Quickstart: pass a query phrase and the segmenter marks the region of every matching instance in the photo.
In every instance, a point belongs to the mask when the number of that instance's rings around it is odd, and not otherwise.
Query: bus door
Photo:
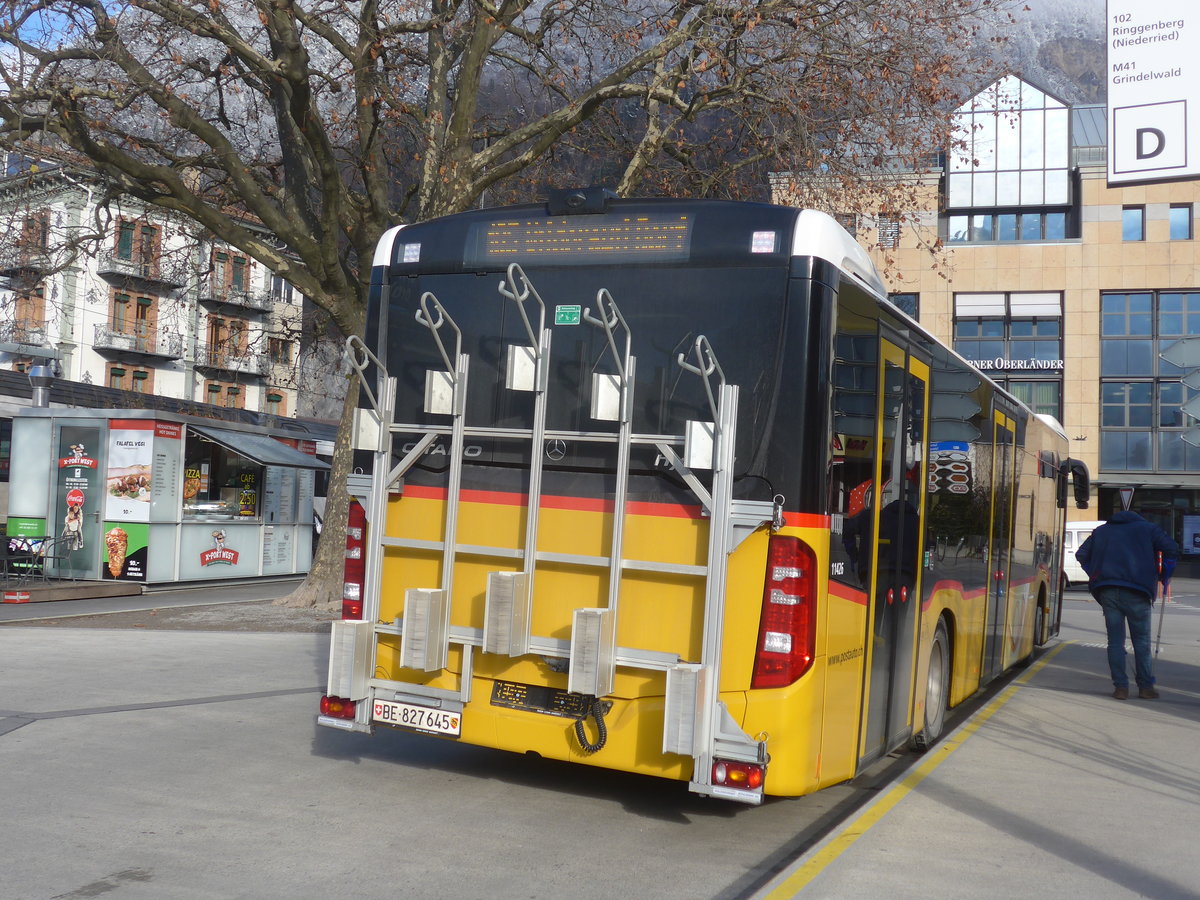
[[[927,423],[929,365],[907,355],[902,348],[885,339],[882,343],[876,439],[875,489],[870,510],[874,555],[870,578],[864,718],[861,729],[860,765],[872,761],[903,743],[911,733],[910,715],[919,622],[922,539],[921,523],[925,497],[927,462]]]
[[[988,600],[986,614],[984,652],[981,668],[981,682],[987,682],[1003,669],[1003,643],[1006,627],[1010,575],[1013,507],[1016,481],[1015,474],[1015,418],[1004,410],[997,407],[993,414],[993,443],[991,523],[989,534],[988,563]]]

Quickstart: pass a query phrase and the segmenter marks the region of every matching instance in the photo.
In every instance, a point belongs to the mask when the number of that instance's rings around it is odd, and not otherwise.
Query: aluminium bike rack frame
[[[596,311],[584,310],[583,322],[603,330],[614,373],[592,372],[591,418],[617,422],[617,431],[564,431],[545,427],[552,332],[545,324],[546,305],[519,265],[511,264],[498,287],[501,297],[516,304],[529,342],[508,344],[505,388],[534,393],[533,420],[529,428],[476,427],[465,422],[469,358],[462,350],[462,333],[448,311],[432,293],[423,293],[415,319],[430,331],[443,365],[426,371],[425,413],[449,418],[449,424],[395,422],[396,381],[357,336],[347,339],[346,353],[370,406],[364,410],[374,437],[372,475],[351,477],[350,492],[365,501],[368,523],[363,621],[334,622],[330,667],[332,691],[335,666],[356,674],[338,688],[356,700],[369,694],[460,712],[470,700],[474,651],[567,659],[569,692],[600,698],[611,692],[616,666],[663,671],[666,675],[663,751],[693,757],[692,791],[757,803],[762,792],[713,786],[711,775],[714,758],[766,764],[766,740],[746,736],[718,697],[728,555],[758,527],[781,525],[780,502],[732,500],[738,387],[727,383],[712,347],[702,334],[675,363],[702,380],[712,417],[710,422],[689,421],[683,435],[633,433],[631,418],[636,365],[629,328],[607,288],[596,292]],[[602,557],[537,551],[545,442],[557,440],[616,445],[613,523],[609,554]],[[706,564],[688,565],[624,557],[624,529],[631,451],[635,445],[654,446],[697,498],[710,519]],[[524,439],[530,443],[528,511],[522,547],[467,545],[456,539],[466,438]],[[615,646],[623,571],[659,572],[704,579],[702,658],[687,662],[674,654]],[[449,437],[447,505],[442,537],[437,540],[404,539],[384,534],[388,493],[402,488],[404,475],[437,440]],[[609,571],[606,606],[575,609],[571,641],[529,633],[537,569],[541,562]],[[406,590],[404,616],[391,623],[379,622],[382,561],[388,547],[440,552],[440,584]],[[450,626],[456,556],[463,554],[506,561],[520,569],[488,573],[484,628]],[[400,667],[428,673],[445,668],[451,644],[463,647],[459,689],[446,689],[376,677],[376,634],[400,637]],[[398,463],[392,465],[392,437],[416,434],[418,439]],[[360,704],[353,729],[370,730],[369,704]],[[712,469],[712,489],[708,489],[693,469]],[[525,306],[536,304],[536,326]]]

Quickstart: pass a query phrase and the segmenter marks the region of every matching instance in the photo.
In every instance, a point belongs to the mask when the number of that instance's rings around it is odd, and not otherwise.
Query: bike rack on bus
[[[512,264],[497,291],[517,306],[529,343],[508,345],[505,388],[535,393],[533,421],[527,429],[468,426],[465,421],[469,356],[462,352],[462,332],[436,296],[427,292],[421,298],[416,320],[429,329],[444,367],[426,371],[425,413],[450,417],[450,424],[394,422],[396,382],[357,337],[347,341],[347,356],[364,387],[378,431],[371,482],[363,622],[335,622],[332,653],[364,654],[378,676],[375,634],[398,635],[401,667],[430,673],[445,668],[451,643],[464,649],[458,690],[372,677],[366,681],[378,694],[459,712],[470,699],[474,649],[516,657],[528,654],[568,660],[568,690],[594,699],[611,693],[617,665],[666,672],[664,751],[694,757],[693,791],[712,795],[727,790],[710,784],[713,758],[766,763],[766,743],[743,733],[718,697],[727,557],[753,530],[776,521],[775,502],[732,500],[738,388],[729,384],[706,337],[695,338],[692,363],[681,353],[676,364],[702,379],[713,421],[688,423],[683,435],[642,435],[632,433],[633,386],[636,364],[628,325],[607,288],[596,292],[596,312],[585,310],[584,321],[603,330],[615,373],[592,372],[591,418],[618,423],[617,431],[559,431],[546,428],[546,400],[552,331],[545,326],[545,304],[519,265]],[[614,443],[618,453],[610,554],[599,557],[536,550],[542,485],[543,449],[547,440]],[[631,451],[634,444],[653,446],[693,491],[710,518],[707,560],[702,566],[625,558],[623,546]],[[523,548],[459,544],[456,539],[466,438],[528,439],[530,446],[528,509]],[[655,572],[704,578],[705,604],[701,660],[683,661],[676,654],[615,646],[623,571]],[[402,487],[406,472],[442,435],[450,438],[446,513],[441,540],[398,538],[385,534],[388,492]],[[610,573],[606,606],[575,609],[570,641],[529,633],[538,563],[604,568]],[[378,622],[383,552],[392,546],[442,553],[440,585],[406,590],[404,616],[391,623]],[[450,626],[454,563],[459,553],[519,562],[521,571],[492,571],[487,576],[484,628]],[[398,464],[391,466],[392,437],[400,434],[420,436]],[[369,728],[369,712],[362,703],[355,725]],[[711,492],[693,469],[712,469]],[[531,299],[537,305],[536,328],[525,308]],[[455,333],[452,352],[443,338],[443,330]],[[345,687],[360,694],[366,696],[365,683]],[[376,389],[367,383],[370,368],[375,369]]]

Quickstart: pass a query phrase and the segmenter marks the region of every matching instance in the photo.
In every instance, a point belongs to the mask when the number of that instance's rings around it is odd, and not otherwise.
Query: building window
[[[1125,206],[1122,211],[1122,240],[1127,241],[1143,241],[1145,237],[1145,206]]]
[[[154,351],[154,337],[156,321],[154,298],[139,296],[136,302],[134,312],[135,317],[134,324],[134,333],[138,339],[138,345],[139,349]]]
[[[1060,294],[1052,292],[1014,292],[1010,293],[963,293],[955,295],[954,348],[971,363],[1004,386],[1036,412],[1052,416],[1061,421],[1062,395],[1062,299]]]
[[[122,260],[149,263],[155,261],[158,255],[158,241],[159,229],[155,226],[145,222],[123,221],[118,224],[116,243],[116,257]]]
[[[1171,204],[1169,211],[1169,231],[1171,240],[1193,240],[1193,209],[1192,204]]]
[[[136,228],[135,224],[130,222],[125,222],[120,224],[118,228],[117,245],[117,257],[123,260],[132,260]]]
[[[981,213],[970,215],[951,215],[948,220],[947,240],[956,243],[1002,241],[1039,241],[1064,240],[1067,235],[1067,216],[1064,211],[1051,212]]]
[[[856,214],[850,213],[840,213],[834,215],[835,220],[853,237],[857,238],[858,227],[858,218]]]
[[[283,415],[283,404],[284,398],[282,394],[274,392],[269,392],[266,396],[266,407],[265,412],[274,415]]]
[[[227,408],[244,408],[244,392],[240,384],[211,381],[205,384],[206,401],[211,404]]]
[[[283,338],[272,337],[268,337],[268,353],[270,358],[275,364],[288,365],[292,364],[293,350],[293,343]]]
[[[247,274],[249,270],[249,262],[248,258],[223,251],[214,251],[213,258],[214,278],[216,287],[224,290],[243,291],[247,289]]]
[[[914,319],[919,319],[919,293],[890,293],[889,298],[893,304]]]
[[[120,390],[125,389],[126,385],[126,370],[121,367],[109,365],[107,375],[107,387]]]
[[[130,296],[120,293],[115,293],[113,297],[112,310],[112,330],[118,333],[127,333],[130,326]]]
[[[147,394],[153,392],[153,388],[152,373],[145,370],[135,370],[132,374],[132,379],[131,388],[133,392]]]
[[[40,283],[34,286],[16,291],[14,295],[14,313],[12,339],[16,342],[42,345],[45,341],[45,306],[44,285]]]
[[[1100,465],[1101,471],[1126,472],[1158,472],[1200,471],[1200,449],[1183,443],[1181,436],[1188,424],[1180,407],[1197,393],[1180,382],[1186,372],[1158,357],[1162,350],[1182,337],[1200,333],[1200,292],[1102,293],[1101,298],[1101,428]]]
[[[271,275],[270,294],[276,299],[289,304],[293,302],[293,287],[282,276],[276,275]]]
[[[1050,416],[1061,421],[1061,384],[1053,381],[1023,381],[1009,380],[1006,385],[1008,390],[1037,414]]]
[[[42,251],[48,250],[50,245],[50,216],[48,212],[41,212],[25,217],[22,228],[22,244],[24,248]]]

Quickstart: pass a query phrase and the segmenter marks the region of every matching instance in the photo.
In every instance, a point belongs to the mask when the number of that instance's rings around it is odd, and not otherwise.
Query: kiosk
[[[24,409],[13,419],[8,524],[8,539],[41,554],[43,572],[50,577],[85,579],[120,579],[150,584],[307,573],[312,555],[314,474],[329,465],[313,456],[317,443],[284,431],[148,410]]]

